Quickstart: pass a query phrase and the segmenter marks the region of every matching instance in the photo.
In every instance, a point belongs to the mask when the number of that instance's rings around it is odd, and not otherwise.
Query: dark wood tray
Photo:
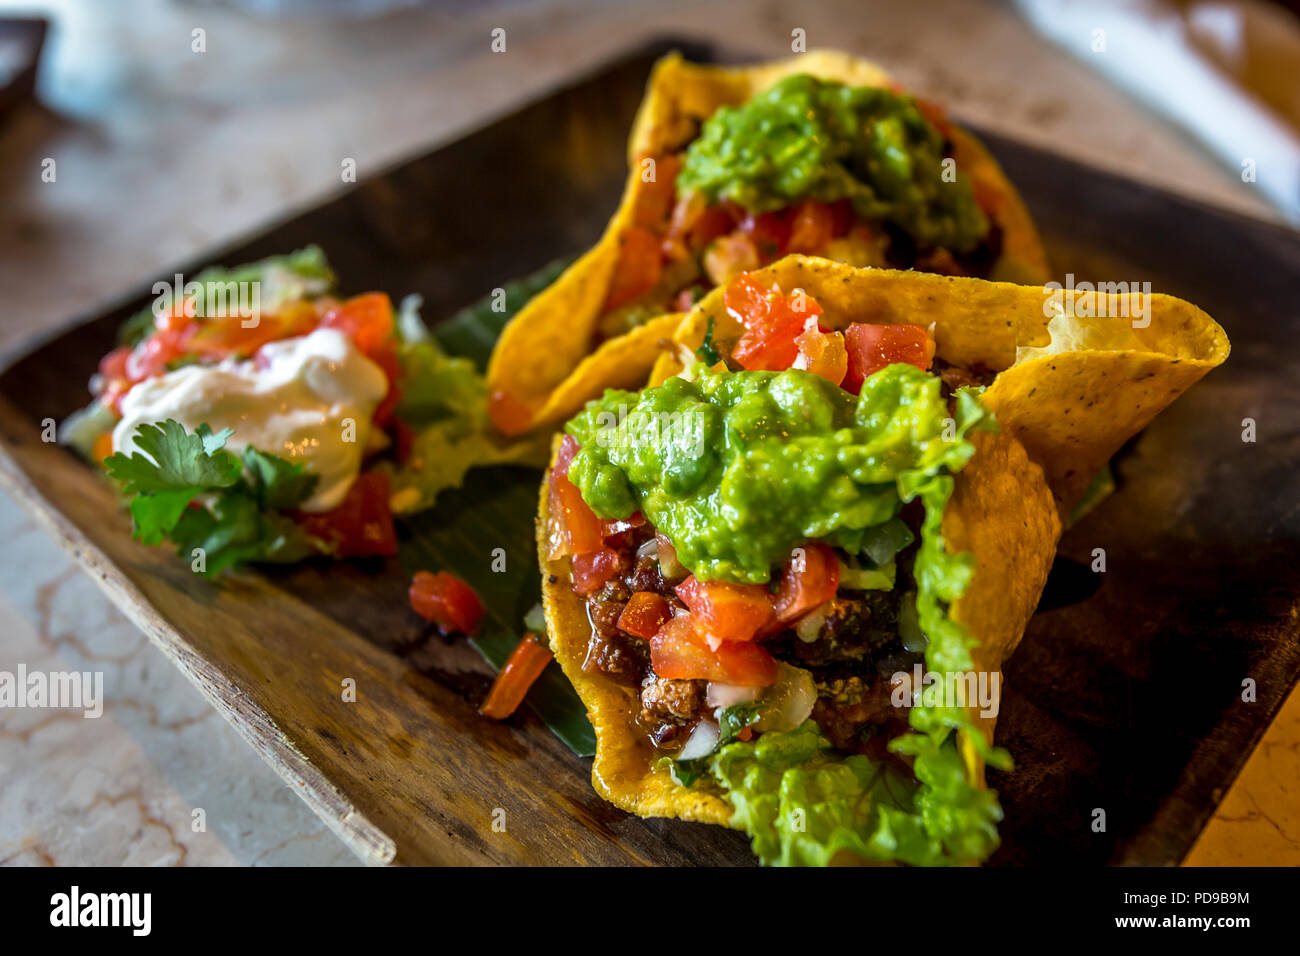
[[[1300,626],[1293,612],[1300,579],[1300,363],[1295,350],[1300,241],[1294,233],[1224,213],[992,136],[985,139],[1026,196],[1062,278],[1144,281],[1206,307],[1233,339],[1233,356],[1121,452],[1118,493],[1067,535],[1043,605],[1009,666],[998,739],[1017,760],[1015,773],[991,775],[1007,813],[996,863],[1175,863],[1182,858],[1300,673]],[[352,848],[370,862],[752,864],[743,836],[719,828],[631,818],[598,800],[589,786],[589,761],[575,757],[530,715],[503,726],[474,715],[489,672],[471,648],[426,639],[406,609],[401,562],[240,575],[217,588],[195,577],[168,552],[131,542],[128,521],[96,474],[66,451],[39,441],[41,421],[62,418],[87,400],[84,385],[122,318],[148,302],[146,288],[134,300],[85,318],[11,363],[0,379],[0,478],[53,529],[113,597]],[[447,315],[505,281],[592,243],[614,207],[624,175],[625,138],[652,60],[673,45],[697,60],[713,58],[707,47],[665,41],[640,50],[572,86],[431,154],[403,164],[249,241],[170,270],[190,273],[213,261],[231,264],[316,243],[324,247],[346,290],[422,294],[427,318]],[[479,480],[528,485],[536,475],[503,469],[481,472]],[[1109,570],[1099,576],[1086,569],[1094,547],[1105,547]],[[345,676],[358,680],[358,701],[344,705],[337,688]],[[530,528],[501,532],[525,555]],[[1240,440],[1245,417],[1258,421],[1258,443]],[[1255,703],[1240,700],[1247,677],[1258,685]],[[491,828],[495,809],[506,810],[506,833]],[[1107,813],[1104,833],[1091,827],[1098,807]],[[454,516],[454,494],[438,508]]]

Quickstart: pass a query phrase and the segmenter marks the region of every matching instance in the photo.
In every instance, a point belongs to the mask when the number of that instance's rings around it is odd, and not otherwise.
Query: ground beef
[[[946,391],[950,394],[962,387],[970,387],[989,386],[997,374],[983,366],[961,367],[949,364],[940,359],[936,358],[932,370],[940,376]]]
[[[675,748],[685,743],[691,729],[707,709],[705,698],[706,680],[677,680],[656,677],[653,673],[647,673],[641,685],[640,697],[641,707],[637,720],[647,731],[656,745],[662,748]]]
[[[890,693],[891,686],[888,679],[854,676],[817,682],[818,698],[811,715],[826,736],[836,748],[852,753],[860,753],[868,750],[881,729],[899,719],[906,719],[904,710],[893,706]]]
[[[859,672],[864,664],[869,664],[877,649],[897,637],[898,594],[891,591],[843,592],[832,600],[825,620],[819,630],[816,641],[806,642],[792,630],[767,642],[772,653],[780,659],[799,667],[816,668],[834,665],[854,665]]]
[[[598,671],[618,683],[627,686],[638,686],[649,667],[649,649],[646,641],[626,633],[616,626],[630,593],[620,581],[611,581],[587,600],[588,617],[592,626],[583,670]]]

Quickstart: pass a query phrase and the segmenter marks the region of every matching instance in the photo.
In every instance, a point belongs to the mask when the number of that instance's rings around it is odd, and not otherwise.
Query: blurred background
[[[1300,222],[1300,24],[1295,3],[1023,0],[766,0],[710,3],[697,0],[72,0],[21,4],[0,0],[0,352],[5,358],[194,259],[343,190],[340,161],[353,158],[359,179],[454,138],[653,37],[672,35],[713,42],[743,55],[787,56],[800,30],[808,48],[832,46],[879,61],[900,83],[975,125],[1249,216],[1290,224]],[[0,863],[349,863],[352,856],[10,499],[0,494],[0,669],[15,665],[105,670],[109,702],[102,720],[69,722],[9,712],[0,715]],[[1220,808],[1224,826],[1267,810],[1233,805]],[[193,807],[205,807],[211,826],[198,834],[188,825]],[[491,49],[497,29],[505,31],[505,51]]]

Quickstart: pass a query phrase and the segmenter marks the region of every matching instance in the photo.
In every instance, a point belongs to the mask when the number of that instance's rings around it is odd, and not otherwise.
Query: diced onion
[[[777,679],[764,696],[761,714],[754,726],[756,730],[767,732],[794,730],[807,720],[816,701],[817,693],[813,677],[809,671],[779,662]]]
[[[710,682],[706,689],[706,703],[711,709],[724,708],[753,701],[759,696],[761,689],[754,687],[747,687],[716,682]]]
[[[708,719],[702,719],[697,724],[679,754],[677,760],[692,760],[709,755],[716,749],[720,734],[719,725]]]
[[[687,569],[678,561],[675,549],[667,537],[658,532],[656,535],[657,551],[661,573],[665,580],[672,581],[686,578]]]
[[[812,643],[819,638],[821,630],[827,619],[829,612],[829,601],[814,608],[802,617],[795,626],[796,633],[800,640],[806,643]]]
[[[658,552],[658,543],[657,538],[651,538],[639,546],[637,550],[637,556],[638,560],[646,558],[657,558]]]

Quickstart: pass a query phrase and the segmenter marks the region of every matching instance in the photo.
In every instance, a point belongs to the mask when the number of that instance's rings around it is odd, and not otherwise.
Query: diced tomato
[[[316,327],[321,319],[316,302],[296,301],[284,304],[277,312],[246,317],[238,314],[223,314],[202,317],[191,324],[185,344],[185,350],[207,360],[217,361],[234,356],[246,357],[254,355],[262,346],[270,342],[306,334]]]
[[[803,333],[810,319],[823,314],[820,305],[809,295],[798,290],[787,297],[777,288],[769,288],[751,276],[745,275],[731,281],[724,294],[724,304],[728,312],[745,325],[747,330],[736,343],[732,357],[744,368],[750,370],[785,370],[793,365],[799,351],[795,340]]]
[[[746,585],[720,581],[701,581],[692,575],[674,589],[677,595],[690,609],[695,628],[713,648],[723,641],[742,642],[753,640],[756,634],[773,620],[775,616],[770,593],[764,585]]]
[[[92,449],[92,461],[97,464],[102,464],[105,458],[113,454],[113,441],[111,432],[104,432],[96,437]]]
[[[930,368],[935,352],[935,342],[926,329],[916,325],[880,325],[855,323],[848,326],[844,333],[848,356],[848,373],[841,386],[854,393],[858,393],[865,378],[891,364],[900,363],[913,365],[924,371]]]
[[[659,236],[644,227],[632,226],[625,231],[620,240],[619,255],[604,306],[605,311],[615,309],[651,291],[658,284],[662,270],[663,260]]]
[[[835,224],[835,218],[830,206],[810,199],[805,199],[796,209],[793,217],[790,234],[786,247],[786,253],[816,254],[823,250],[832,237]]]
[[[168,371],[168,366],[188,352],[188,341],[195,327],[194,321],[185,325],[160,328],[139,344],[128,357],[126,363],[127,377],[133,383],[164,374]]]
[[[806,370],[827,379],[835,385],[840,385],[848,371],[848,355],[843,335],[838,332],[823,332],[816,328],[804,330],[795,340],[798,352],[792,367]]]
[[[320,321],[320,327],[337,329],[350,337],[358,349],[369,356],[373,356],[389,345],[394,332],[394,322],[391,301],[386,293],[377,292],[364,294],[344,301],[328,311]]]
[[[616,519],[602,519],[602,535],[607,538],[647,524],[646,520],[640,511],[636,511],[626,518]]]
[[[618,553],[612,549],[603,547],[593,552],[572,555],[572,574],[575,593],[585,596],[595,593],[609,580],[617,574],[619,567]]]
[[[653,181],[643,181],[639,190],[633,216],[634,225],[653,230],[662,229],[669,221],[676,195],[675,181],[683,163],[681,154],[671,154],[655,158]],[[644,157],[638,164],[644,178],[645,162]]]
[[[308,535],[321,541],[338,557],[392,556],[397,552],[396,536],[389,504],[390,490],[387,477],[383,472],[373,471],[361,474],[352,485],[342,503],[330,511],[318,513],[295,512],[294,518]]]
[[[132,350],[130,346],[122,346],[112,350],[101,359],[98,366],[98,372],[106,380],[128,378],[127,362]]]
[[[488,405],[489,416],[495,428],[504,435],[513,437],[527,431],[532,423],[533,411],[529,404],[511,392],[504,390],[494,390],[489,398]]]
[[[471,635],[477,632],[484,613],[482,602],[472,588],[461,579],[445,571],[434,573],[427,571],[417,571],[413,577],[409,590],[409,598],[412,609],[423,618],[437,625],[443,634],[457,633]]]
[[[617,624],[619,628],[631,634],[648,640],[654,636],[673,614],[667,601],[662,595],[648,591],[641,591],[633,594],[620,615]]]
[[[839,564],[831,548],[822,543],[812,542],[794,550],[782,569],[779,588],[773,604],[777,619],[782,622],[790,622],[834,597],[839,587]]]
[[[714,650],[696,631],[690,615],[677,615],[666,622],[662,629],[650,640],[652,669],[657,676],[672,679],[701,679],[742,686],[767,687],[776,680],[778,670],[776,661],[762,646],[748,642],[723,642]]]
[[[781,257],[785,252],[791,236],[792,208],[778,211],[758,214],[749,213],[741,220],[740,228],[753,239],[762,261],[771,261]]]
[[[562,442],[555,466],[552,470],[551,481],[555,501],[559,506],[562,516],[570,554],[575,556],[595,553],[604,549],[604,526],[602,521],[585,502],[579,489],[568,478],[569,465],[581,447],[572,436],[566,435]]]
[[[831,216],[831,227],[832,237],[841,237],[849,233],[852,228],[858,223],[857,216],[850,200],[844,199],[831,204],[829,208]]]
[[[715,239],[730,232],[736,227],[737,221],[734,208],[727,203],[708,206],[694,222],[690,230],[690,243],[693,249],[699,250],[704,248]]]
[[[497,676],[488,695],[479,711],[481,715],[496,719],[505,719],[514,713],[523,701],[528,691],[545,670],[553,658],[551,652],[529,633],[524,635]]]

